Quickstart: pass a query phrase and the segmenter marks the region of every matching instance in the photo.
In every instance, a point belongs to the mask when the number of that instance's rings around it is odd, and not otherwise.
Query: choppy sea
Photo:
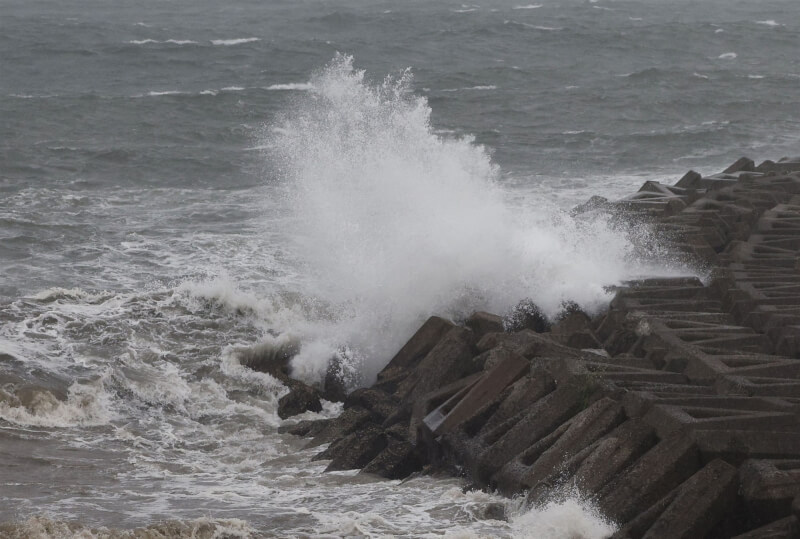
[[[598,313],[610,298],[606,287],[633,277],[695,271],[664,259],[653,232],[595,215],[573,218],[567,210],[594,195],[619,199],[647,180],[673,182],[689,169],[712,174],[742,155],[771,159],[800,154],[800,6],[796,0],[585,0],[487,1],[211,0],[1,0],[0,16],[0,537],[279,537],[400,536],[600,538],[615,528],[577,492],[537,507],[464,488],[460,479],[419,477],[400,483],[344,472],[326,474],[301,440],[277,432],[283,423],[339,413],[340,404],[284,421],[276,415],[276,401],[286,390],[276,379],[241,366],[240,354],[289,339],[300,340],[294,375],[313,383],[334,355],[344,360],[351,386],[366,385],[422,321],[432,313],[459,319],[477,308],[504,314],[522,298],[531,298],[551,314],[567,299]],[[507,521],[491,520],[497,503],[506,505]]]

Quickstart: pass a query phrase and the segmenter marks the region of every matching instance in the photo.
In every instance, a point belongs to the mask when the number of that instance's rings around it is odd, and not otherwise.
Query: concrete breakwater
[[[666,239],[672,251],[703,262],[711,274],[707,283],[694,278],[659,278],[626,283],[617,290],[607,312],[592,319],[574,305],[567,305],[557,322],[547,321],[530,303],[510,319],[487,313],[475,313],[462,325],[432,316],[384,368],[374,386],[350,392],[338,419],[294,424],[287,432],[311,438],[310,445],[330,444],[317,458],[330,460],[329,470],[357,469],[397,480],[420,471],[444,470],[466,476],[476,487],[525,496],[533,504],[576,488],[621,528],[614,537],[800,537],[800,189],[800,158],[756,164],[743,157],[722,173],[707,177],[690,171],[673,186],[647,181],[636,194],[615,203],[596,197],[574,211],[608,210],[625,219],[648,222]],[[292,392],[281,400],[286,416],[320,404],[317,390],[292,381]],[[250,366],[272,372],[289,356],[278,356],[265,363],[252,361]],[[329,379],[328,395],[338,393]]]

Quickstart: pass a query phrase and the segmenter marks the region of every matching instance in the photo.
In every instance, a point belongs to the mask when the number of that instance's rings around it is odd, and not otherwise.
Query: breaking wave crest
[[[565,300],[573,300],[589,310],[600,308],[610,298],[606,286],[653,270],[638,258],[631,237],[647,233],[635,228],[624,233],[614,228],[607,215],[577,220],[539,200],[528,200],[523,207],[512,205],[488,150],[469,137],[441,137],[431,126],[431,111],[425,98],[412,93],[410,70],[372,84],[348,55],[338,55],[311,79],[312,91],[298,95],[292,107],[269,132],[267,144],[282,173],[284,203],[291,214],[285,233],[301,260],[304,292],[328,315],[291,328],[303,338],[303,347],[294,361],[295,372],[304,378],[319,377],[336,351],[368,383],[425,316],[437,314],[459,318],[478,308],[505,313],[523,298],[530,297],[549,314],[555,314]]]

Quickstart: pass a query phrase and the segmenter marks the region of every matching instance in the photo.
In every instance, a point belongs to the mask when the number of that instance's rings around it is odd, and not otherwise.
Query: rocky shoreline
[[[650,223],[673,251],[702,262],[711,271],[708,283],[688,277],[647,279],[619,286],[607,312],[592,318],[572,304],[551,325],[532,304],[522,306],[513,319],[476,312],[462,326],[436,316],[429,319],[378,375],[377,383],[346,395],[343,414],[332,420],[302,422],[285,429],[290,433],[311,438],[310,446],[331,444],[315,458],[331,460],[327,470],[357,469],[397,480],[418,472],[445,471],[467,477],[475,487],[526,497],[531,504],[577,489],[620,527],[614,538],[800,537],[800,173],[800,158],[756,164],[743,157],[722,173],[707,177],[690,171],[673,186],[647,181],[636,194],[615,203],[596,197],[573,211],[607,210],[624,219]],[[281,400],[283,417],[319,406],[319,391],[291,380],[291,392]],[[250,366],[285,378],[289,351],[268,361],[249,361]],[[343,393],[329,376],[328,397]]]

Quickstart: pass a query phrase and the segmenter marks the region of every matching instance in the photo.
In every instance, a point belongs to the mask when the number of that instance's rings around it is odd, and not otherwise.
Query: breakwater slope
[[[287,428],[290,433],[311,437],[310,445],[331,444],[315,458],[329,461],[328,470],[356,469],[390,478],[443,470],[467,476],[476,487],[524,497],[533,505],[578,491],[618,526],[615,537],[791,537],[800,533],[800,305],[800,158],[756,164],[743,157],[722,173],[706,177],[690,171],[673,186],[647,181],[636,194],[614,203],[597,197],[574,211],[606,211],[620,219],[649,223],[667,240],[670,250],[707,265],[710,278],[680,277],[639,280],[619,287],[608,311],[592,319],[576,305],[566,305],[556,321],[545,319],[532,304],[523,305],[512,318],[477,312],[462,324],[432,316],[378,375],[375,385],[347,394],[342,415],[332,420],[304,421]]]

